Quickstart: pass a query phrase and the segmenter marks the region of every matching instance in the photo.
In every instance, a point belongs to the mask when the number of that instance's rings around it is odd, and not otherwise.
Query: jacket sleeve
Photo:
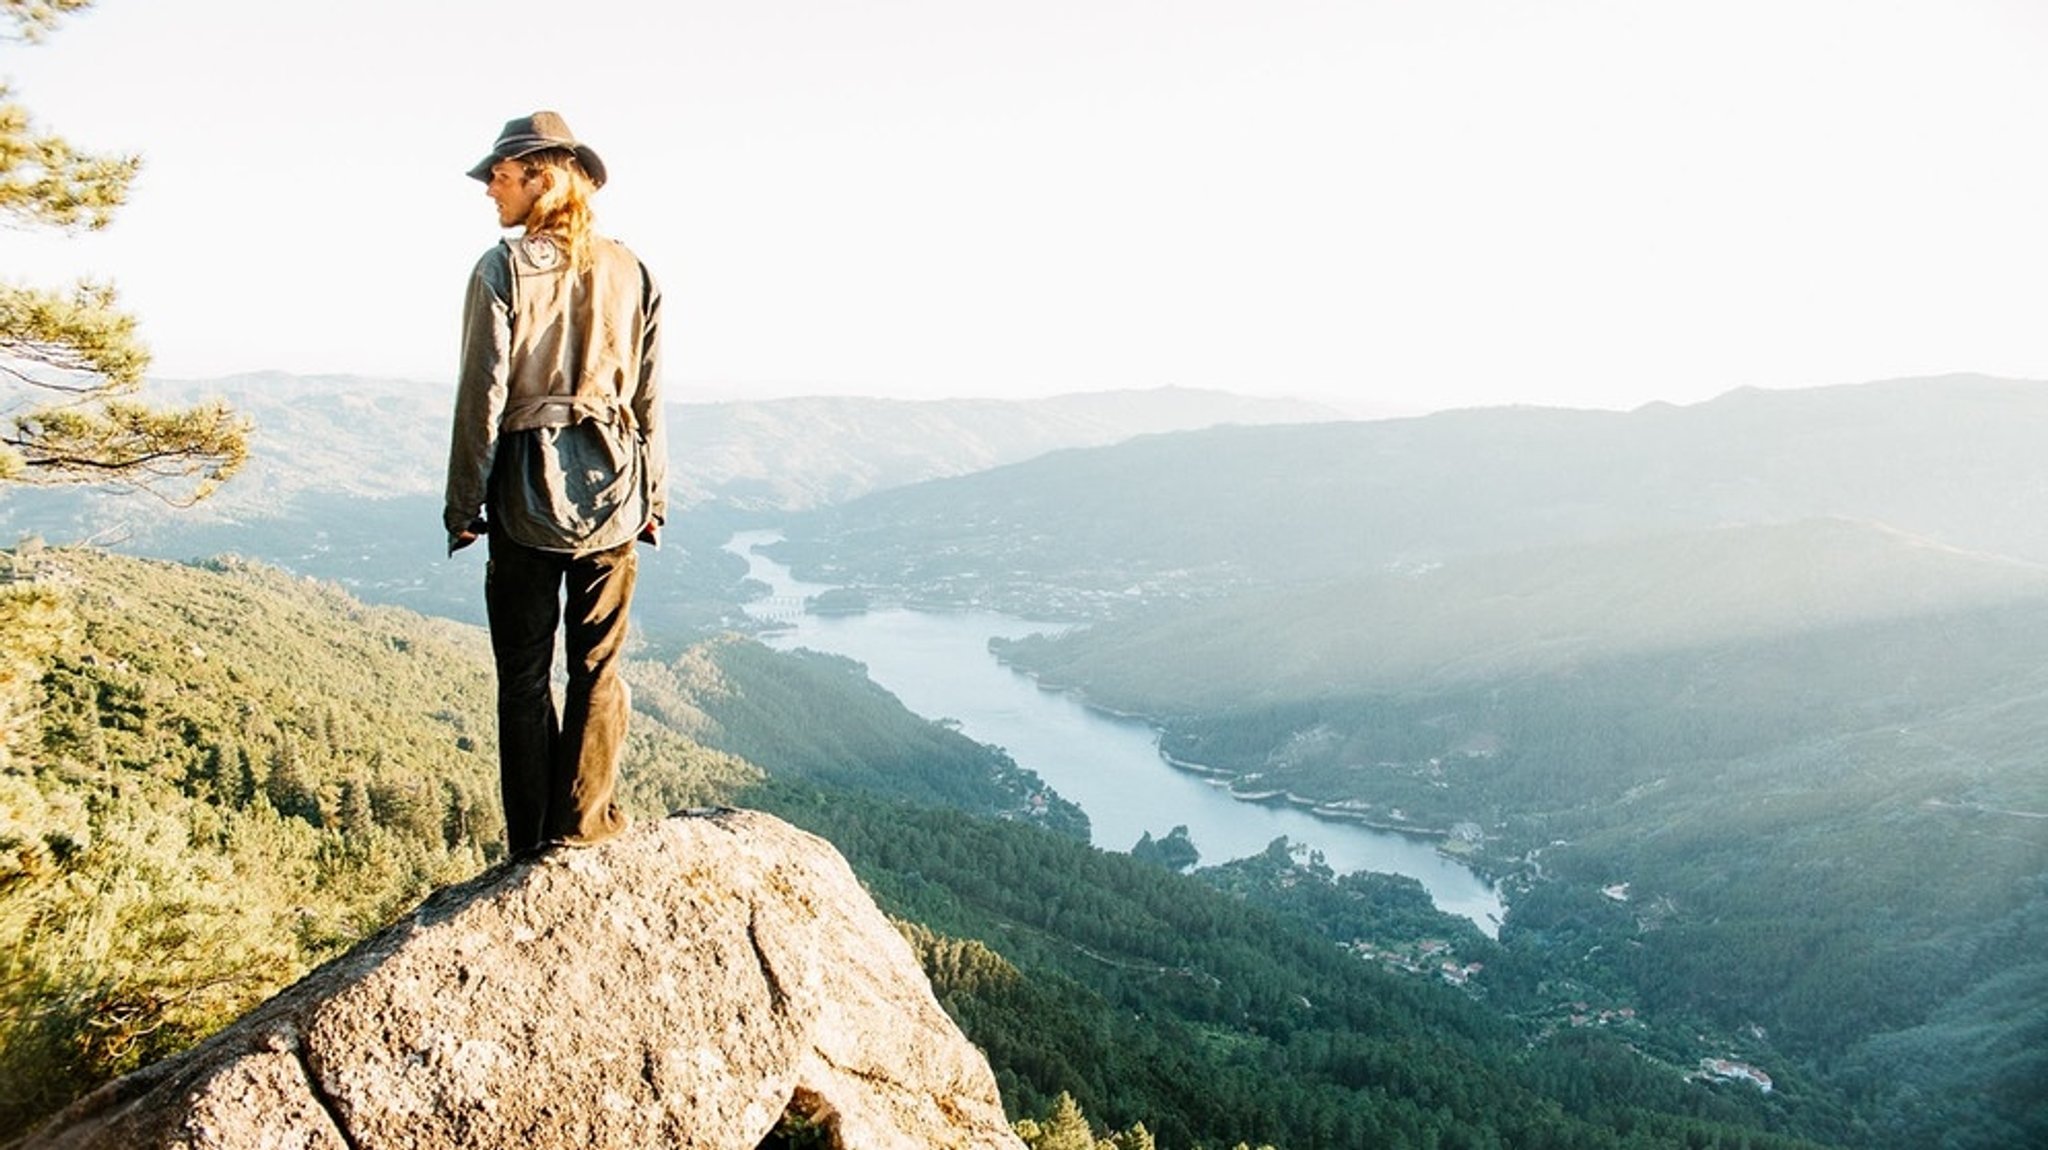
[[[667,477],[668,465],[667,431],[661,393],[661,291],[651,273],[642,265],[644,325],[640,358],[640,375],[632,406],[634,418],[645,438],[650,513],[655,521],[665,523],[668,511]]]
[[[451,536],[471,528],[483,515],[500,425],[508,394],[511,335],[510,267],[502,244],[484,255],[470,277],[464,306],[461,359],[458,376],[444,502],[444,525]]]

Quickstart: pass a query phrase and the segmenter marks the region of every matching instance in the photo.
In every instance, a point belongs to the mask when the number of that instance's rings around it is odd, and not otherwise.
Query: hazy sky
[[[82,239],[0,230],[0,276],[50,284],[86,274],[115,278],[157,352],[156,375],[191,378],[267,368],[450,379],[464,276],[497,232],[482,186],[462,176],[509,117],[552,106],[608,161],[599,226],[636,247],[667,288],[669,384],[676,398],[809,393],[1021,396],[1168,382],[1410,410],[1502,402],[1615,406],[1700,399],[1739,385],[1789,387],[1961,370],[2048,379],[2048,6],[2028,0],[758,0],[546,3],[523,0],[104,0],[40,46],[0,44],[0,71],[44,124],[91,148],[140,151],[148,165],[117,225]]]

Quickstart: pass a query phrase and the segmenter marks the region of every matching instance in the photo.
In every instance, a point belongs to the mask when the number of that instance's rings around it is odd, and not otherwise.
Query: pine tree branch
[[[23,225],[43,225],[68,230],[96,230],[109,224],[116,209],[126,200],[128,189],[140,165],[140,157],[101,155],[79,151],[60,136],[37,131],[25,106],[13,101],[8,87],[0,84],[0,215]]]
[[[14,25],[14,32],[0,34],[0,41],[37,42],[54,29],[62,17],[88,8],[96,0],[0,0],[0,18]]]
[[[0,286],[0,361],[24,361],[71,373],[88,373],[102,377],[102,390],[126,390],[138,383],[148,362],[148,352],[136,337],[134,317],[118,309],[115,290],[108,284],[81,280],[66,293],[34,288]],[[39,377],[36,385],[55,390],[74,390],[70,386]]]
[[[185,409],[155,409],[137,403],[110,400],[85,409],[74,405],[43,407],[15,417],[9,432],[0,435],[0,447],[8,451],[7,467],[16,481],[27,483],[114,483],[132,490],[147,491],[181,507],[199,501],[246,463],[248,424],[221,403],[204,404]]]
[[[86,395],[106,387],[106,380],[91,377],[83,378],[74,383],[67,383],[27,371],[4,359],[0,359],[0,374],[13,379],[21,385],[49,391]],[[0,355],[6,354],[4,347],[0,347]]]
[[[0,403],[0,483],[113,483],[181,505],[197,502],[244,465],[249,425],[220,402],[184,409],[157,409],[121,398],[139,387],[149,356],[135,333],[134,318],[117,308],[112,285],[82,281],[66,293],[0,284],[0,401],[32,391],[64,396],[21,410],[22,402]],[[87,153],[36,127],[28,110],[0,83],[0,225],[41,226],[71,231],[103,228],[126,197],[140,159]],[[0,42],[37,42],[67,16],[91,6],[94,0],[0,0]]]

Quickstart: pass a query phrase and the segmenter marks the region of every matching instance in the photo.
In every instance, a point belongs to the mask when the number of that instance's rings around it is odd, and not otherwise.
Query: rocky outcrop
[[[831,845],[764,814],[723,810],[670,817],[595,848],[506,865],[431,897],[410,915],[186,1053],[117,1081],[86,1097],[20,1145],[38,1148],[288,1148],[348,1150],[514,1147],[526,1150],[674,1147],[756,1150],[790,1114],[806,1119],[829,1145],[865,1150],[1022,1147],[1005,1122],[989,1065],[940,1009],[914,957]]]

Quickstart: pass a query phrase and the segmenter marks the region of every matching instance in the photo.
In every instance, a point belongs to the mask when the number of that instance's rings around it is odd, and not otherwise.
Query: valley
[[[1028,972],[1021,985],[939,979],[941,999],[993,1058],[1012,1106],[1039,1114],[1064,1090],[1102,1122],[1198,1139],[1287,1145],[1421,1144],[1426,1130],[1533,1145],[2017,1145],[2046,1139],[2048,813],[2048,538],[2038,512],[2048,388],[2016,381],[1947,376],[1599,413],[1510,408],[1365,423],[1187,427],[1156,411],[1134,437],[1072,430],[1001,459],[957,451],[977,415],[928,409],[727,413],[725,469],[648,558],[632,674],[650,738],[636,760],[642,802],[739,801],[766,806],[833,839],[891,912]],[[490,828],[470,777],[422,808],[351,741],[368,721],[281,694],[243,705],[296,718],[217,737],[226,714],[161,719],[178,694],[72,656],[52,683],[68,684],[35,811],[96,833],[115,808],[84,801],[109,747],[131,747],[136,791],[192,806],[193,844],[315,852],[324,879],[362,888],[290,944],[311,957],[447,870],[488,864]],[[441,558],[431,477],[371,463],[392,449],[348,414],[326,415],[311,384],[294,416],[323,449],[258,439],[262,495],[186,518],[14,491],[0,507],[0,530],[107,541],[283,591],[288,571],[342,586],[292,610],[352,617],[398,605],[474,624],[479,566]],[[1088,767],[1035,766],[947,704],[924,706],[863,654],[795,651],[828,627],[877,622],[901,641],[937,611],[1071,623],[990,631],[968,653],[1034,693],[1133,719],[1150,773],[1115,800],[1084,799]],[[1258,820],[1274,814],[1401,832],[1439,863],[1498,887],[1498,910],[1445,916],[1422,884]],[[787,534],[765,553],[832,595],[811,615],[802,586],[767,588],[725,541],[772,524]],[[1185,782],[1226,814],[1113,822]],[[793,441],[791,429],[846,450],[789,455],[788,484],[747,487]],[[404,879],[345,880],[341,860],[413,859]],[[348,853],[345,826],[440,843]],[[249,766],[216,778],[189,747],[239,747]],[[1438,1024],[1458,1038],[1421,1059],[1393,1052]],[[55,876],[96,859],[50,839]],[[488,723],[469,718],[463,755],[486,754]],[[361,490],[323,473],[341,465],[378,476]],[[186,747],[150,774],[151,739]],[[317,658],[280,639],[280,660]]]
[[[1159,725],[1164,755],[1224,778],[1238,795],[1277,797],[1392,828],[1478,828],[1458,839],[1472,865],[1502,880],[1509,908],[1500,943],[1549,971],[1527,983],[1489,963],[1474,982],[1542,1017],[1547,984],[1591,1017],[1692,1018],[1731,1045],[1718,1055],[1668,1051],[1671,1066],[1724,1056],[1785,1081],[1788,1067],[1820,1076],[1887,1128],[1991,1147],[2047,1119],[2036,1085],[2048,1077],[2037,1019],[2048,969],[2032,956],[2048,882],[2048,833],[2002,811],[2048,810],[2048,690],[2038,654],[2048,642],[2048,577],[2036,513],[2045,476],[2026,429],[2048,426],[2048,393],[2037,385],[1955,377],[1793,393],[1735,393],[1701,406],[1616,414],[1501,410],[1371,424],[1212,430],[1053,457],[873,496],[794,520],[776,557],[873,599],[1006,610],[1082,609],[1087,626],[993,642],[997,654],[1044,685]],[[1984,1105],[1927,1107],[1914,1060],[1941,1065],[1946,1090],[1983,1089]]]
[[[976,612],[916,613],[897,609],[847,616],[788,615],[783,605],[830,593],[828,586],[797,583],[755,549],[777,537],[772,531],[737,534],[726,549],[749,560],[749,579],[768,585],[778,628],[762,637],[771,648],[816,650],[857,659],[870,677],[918,714],[947,723],[977,741],[1001,747],[1087,814],[1094,844],[1106,850],[1129,850],[1144,837],[1166,838],[1177,827],[1202,860],[1218,863],[1259,853],[1276,839],[1288,839],[1299,851],[1316,851],[1334,869],[1406,875],[1421,883],[1442,910],[1470,919],[1484,934],[1496,931],[1503,909],[1491,886],[1441,855],[1434,836],[1376,831],[1323,818],[1286,804],[1250,803],[1194,773],[1178,771],[1158,753],[1158,733],[1148,725],[1089,710],[1072,697],[1049,693],[998,665],[988,651],[988,643],[1059,626]]]

